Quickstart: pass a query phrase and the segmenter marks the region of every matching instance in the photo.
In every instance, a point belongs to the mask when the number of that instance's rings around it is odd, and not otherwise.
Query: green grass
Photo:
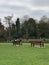
[[[49,65],[49,44],[45,45],[45,48],[34,47],[34,48],[29,45],[31,44],[23,44],[23,46],[14,46],[11,44],[3,43],[1,44],[0,42],[0,65]]]

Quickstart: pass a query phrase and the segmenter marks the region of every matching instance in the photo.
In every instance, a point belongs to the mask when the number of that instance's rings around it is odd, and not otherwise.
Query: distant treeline
[[[2,25],[1,21],[0,24],[0,41],[7,41],[19,38],[31,39],[34,38],[49,38],[49,21],[42,20],[42,19],[38,22],[36,22],[36,20],[32,18],[30,18],[27,20],[23,21],[23,23],[20,23],[20,19],[18,17],[16,21],[14,22],[16,23],[11,23],[11,25],[5,29],[4,25]]]

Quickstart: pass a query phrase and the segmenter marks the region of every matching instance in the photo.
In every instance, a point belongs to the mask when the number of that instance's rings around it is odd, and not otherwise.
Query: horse
[[[40,47],[44,47],[44,42],[39,40],[40,41],[33,40],[35,41],[30,41],[31,45],[32,48],[32,44],[34,48],[35,45],[40,45]]]
[[[22,45],[21,41],[22,40],[18,39],[13,41],[13,45],[16,45],[14,46],[18,45]]]

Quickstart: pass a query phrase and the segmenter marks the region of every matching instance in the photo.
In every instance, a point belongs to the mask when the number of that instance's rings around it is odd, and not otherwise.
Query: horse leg
[[[13,45],[14,47],[14,42]]]
[[[32,46],[32,41],[31,43],[31,48]]]
[[[44,43],[42,43],[42,47],[44,48]]]
[[[33,43],[33,48],[35,45],[35,43]]]
[[[42,47],[42,43],[40,41],[40,49]]]

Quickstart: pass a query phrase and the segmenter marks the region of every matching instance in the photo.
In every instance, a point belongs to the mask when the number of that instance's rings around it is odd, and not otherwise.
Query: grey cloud
[[[32,5],[39,6],[49,6],[49,0],[30,0],[30,2]]]
[[[48,13],[49,15],[49,12],[46,12],[42,10],[33,10],[35,11],[31,11],[29,15],[34,18],[36,19],[40,19],[41,17],[45,15],[49,17]]]
[[[6,8],[17,10],[19,10],[28,9],[24,6],[16,6],[10,5],[12,6],[8,5],[1,5],[0,7],[4,8],[8,9]]]
[[[49,0],[4,0],[4,1],[2,0],[3,2],[2,4],[0,4],[0,17],[6,16],[4,16],[9,14],[9,15],[12,13],[15,15],[16,18],[17,16],[23,16],[26,15],[26,14],[33,17],[38,19],[39,17],[41,17],[41,16],[46,15],[49,16],[49,13],[47,11],[43,11],[43,10],[31,10],[30,7],[27,7],[27,5],[35,6],[36,7],[36,6],[44,6],[45,7],[45,6],[49,6]],[[21,2],[21,4],[20,5],[16,5],[14,3],[18,1],[18,2]],[[12,4],[9,4],[9,3],[12,3]],[[23,5],[25,3],[26,5]],[[1,1],[0,1],[1,2]],[[21,4],[22,4],[22,5]]]
[[[36,10],[29,12],[34,15],[34,14],[39,15],[44,14],[46,12],[42,10]]]

